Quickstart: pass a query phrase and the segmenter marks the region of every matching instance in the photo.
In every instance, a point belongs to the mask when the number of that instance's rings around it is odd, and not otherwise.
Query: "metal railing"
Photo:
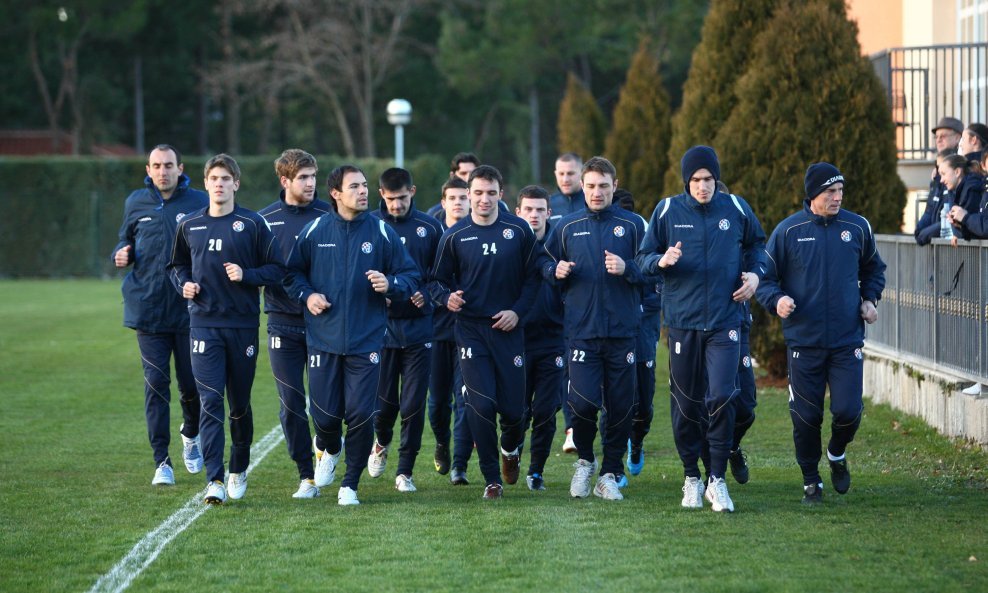
[[[867,343],[901,355],[902,360],[917,359],[932,368],[965,380],[988,384],[988,241],[961,241],[953,248],[947,240],[936,239],[929,246],[918,246],[910,235],[876,235],[879,254],[887,264],[885,289],[879,308],[879,321],[867,328]]]
[[[887,98],[897,130],[898,158],[906,160],[924,160],[933,158],[935,146],[931,129],[944,115],[958,118],[966,124],[986,119],[985,102],[988,97],[988,43],[974,43],[922,47],[892,48],[874,54],[869,58],[886,91]]]

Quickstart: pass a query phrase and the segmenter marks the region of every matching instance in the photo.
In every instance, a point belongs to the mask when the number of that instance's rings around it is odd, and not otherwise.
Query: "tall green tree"
[[[701,40],[694,51],[688,78],[684,86],[682,104],[672,121],[672,136],[668,153],[668,168],[665,178],[665,191],[667,195],[681,193],[684,187],[679,166],[682,155],[692,146],[699,144],[711,145],[718,149],[714,140],[736,104],[735,82],[746,70],[753,55],[752,46],[771,19],[779,0],[713,0],[703,24]],[[728,176],[724,179],[729,185],[733,180]]]
[[[601,154],[604,144],[606,129],[606,121],[603,113],[590,90],[571,72],[567,79],[566,91],[560,106],[557,128],[558,136],[558,148],[560,153],[575,152],[585,159]]]
[[[857,41],[857,25],[848,19],[842,3],[829,0],[786,1],[758,39],[748,72],[737,82],[738,103],[717,137],[725,176],[734,192],[745,195],[768,233],[786,216],[802,208],[804,171],[811,162],[826,161],[835,164],[846,177],[844,206],[868,218],[876,232],[896,232],[900,226],[906,193],[896,169],[895,130],[881,84]],[[763,330],[751,333],[754,352],[777,375],[785,372],[785,350],[779,331]],[[761,314],[758,322],[765,323],[766,315]]]
[[[666,169],[666,153],[669,145],[670,113],[667,94],[662,85],[658,61],[651,46],[651,39],[643,38],[629,68],[625,85],[622,89],[612,117],[612,125],[606,140],[605,155],[615,164],[621,184],[635,196],[639,211],[645,216],[649,215],[661,196],[663,174]]]

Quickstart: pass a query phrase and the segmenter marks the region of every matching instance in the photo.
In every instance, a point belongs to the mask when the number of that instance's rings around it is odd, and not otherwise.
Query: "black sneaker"
[[[823,483],[818,483],[816,484],[804,485],[804,495],[801,503],[809,505],[822,504],[822,495]]]
[[[839,461],[830,461],[831,477],[832,484],[836,492],[840,494],[844,494],[848,492],[851,481],[851,476],[848,470],[846,458]]]
[[[742,449],[740,447],[730,453],[729,458],[730,469],[733,477],[738,484],[746,484],[749,480],[749,469],[746,462],[746,456]]]
[[[434,457],[434,463],[436,471],[441,475],[446,475],[450,470],[451,459],[450,457],[449,446],[442,444],[437,444],[435,448]]]
[[[456,468],[452,468],[450,475],[450,480],[453,485],[469,485],[469,480],[468,482],[466,471]]]
[[[533,491],[545,491],[544,479],[540,473],[534,473],[526,476],[526,482],[529,489]]]

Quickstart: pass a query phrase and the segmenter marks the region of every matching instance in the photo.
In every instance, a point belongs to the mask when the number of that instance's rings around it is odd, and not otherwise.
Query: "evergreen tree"
[[[648,217],[661,196],[663,175],[666,168],[666,154],[669,144],[670,124],[669,101],[659,73],[659,62],[652,51],[649,39],[643,38],[629,68],[626,81],[614,111],[612,127],[607,137],[605,154],[614,164],[617,169],[621,186],[629,190],[635,196],[639,211]]]
[[[832,0],[787,1],[757,41],[749,70],[736,84],[738,103],[717,137],[725,179],[733,191],[746,197],[768,233],[786,216],[802,208],[805,170],[811,162],[827,161],[838,167],[846,178],[844,207],[867,217],[876,232],[897,232],[900,226],[906,191],[897,174],[895,131],[883,89],[869,61],[861,55],[856,24],[848,20],[843,4]],[[776,318],[770,326],[762,309],[756,306],[758,331],[752,332],[752,345],[756,355],[774,375],[785,373],[785,348]]]
[[[736,103],[734,88],[736,80],[745,72],[752,54],[751,48],[757,36],[763,32],[780,0],[713,0],[703,25],[701,42],[694,51],[688,78],[684,86],[682,105],[672,121],[672,137],[668,153],[668,170],[665,177],[665,195],[671,195],[683,192],[683,183],[679,166],[682,155],[693,145],[702,144],[717,147],[714,140]],[[732,179],[728,178],[724,181],[730,185]]]
[[[573,152],[585,159],[602,152],[606,128],[606,122],[602,111],[590,91],[573,73],[568,73],[565,93],[560,106],[557,128],[559,153]]]

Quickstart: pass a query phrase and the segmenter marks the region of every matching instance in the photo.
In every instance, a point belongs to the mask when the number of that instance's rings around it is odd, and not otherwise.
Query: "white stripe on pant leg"
[[[180,508],[134,546],[128,554],[124,557],[105,574],[99,578],[89,592],[119,592],[128,588],[135,578],[156,559],[165,546],[208,510],[213,507],[203,503],[205,488],[192,497]],[[251,454],[252,462],[247,469],[249,473],[283,440],[283,432],[279,424],[252,447]]]

